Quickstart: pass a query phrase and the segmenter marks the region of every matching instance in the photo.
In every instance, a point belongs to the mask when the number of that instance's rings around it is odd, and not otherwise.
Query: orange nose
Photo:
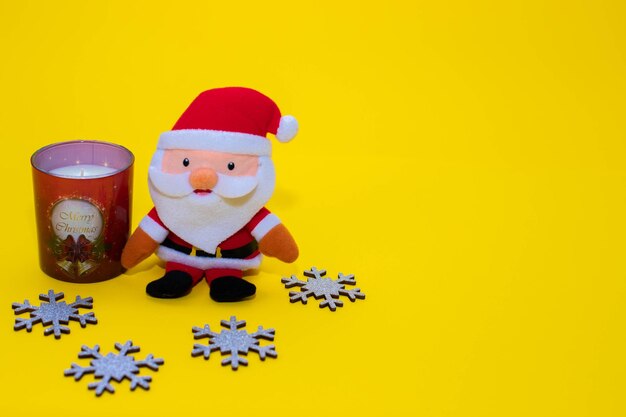
[[[198,189],[205,190],[212,189],[216,184],[218,179],[217,175],[215,171],[209,168],[200,168],[193,171],[190,175],[189,180],[190,184],[194,189]]]

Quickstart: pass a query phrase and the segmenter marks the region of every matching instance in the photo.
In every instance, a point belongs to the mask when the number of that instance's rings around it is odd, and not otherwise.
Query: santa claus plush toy
[[[122,256],[122,266],[131,268],[155,252],[166,262],[165,276],[148,284],[146,290],[149,295],[158,298],[177,298],[186,295],[204,277],[209,285],[211,298],[220,302],[242,300],[255,294],[256,287],[242,278],[242,271],[259,267],[262,254],[291,263],[298,258],[298,248],[291,234],[275,215],[264,207],[274,191],[275,174],[271,156],[271,142],[266,136],[270,132],[281,142],[289,142],[297,134],[298,124],[292,116],[282,116],[276,104],[268,97],[252,89],[232,87],[205,91],[195,99],[170,131],[161,135],[149,169],[149,189],[155,206],[142,220],[125,247]]]

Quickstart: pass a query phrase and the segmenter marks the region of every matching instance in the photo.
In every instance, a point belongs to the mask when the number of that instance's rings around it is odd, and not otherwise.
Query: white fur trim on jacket
[[[261,264],[262,254],[250,259],[216,258],[192,256],[161,245],[156,253],[159,258],[167,262],[174,262],[205,270],[215,268],[224,268],[245,270],[258,268]]]
[[[281,222],[277,216],[273,214],[269,214],[261,220],[251,232],[252,236],[258,241],[260,242],[261,240],[268,232],[281,223]]]
[[[154,220],[148,216],[145,216],[141,221],[139,225],[140,228],[154,240],[159,243],[164,241],[169,233],[169,231],[160,225]]]
[[[164,132],[160,136],[157,149],[179,149],[202,150],[208,150],[248,155],[271,155],[271,145],[270,140],[262,136],[244,133],[212,130],[192,129],[184,129]]]

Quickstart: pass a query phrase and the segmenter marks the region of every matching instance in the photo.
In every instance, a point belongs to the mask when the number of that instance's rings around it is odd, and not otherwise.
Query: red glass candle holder
[[[72,141],[49,145],[37,151],[31,158],[38,239],[40,267],[45,274],[60,280],[81,283],[100,282],[117,276],[124,271],[120,262],[121,254],[130,233],[133,171],[134,156],[130,151],[119,145],[96,141]]]

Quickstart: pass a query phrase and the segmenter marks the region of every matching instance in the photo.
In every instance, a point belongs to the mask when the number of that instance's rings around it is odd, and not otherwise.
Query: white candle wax
[[[116,172],[114,168],[106,166],[89,164],[77,164],[75,165],[70,165],[53,169],[47,172],[51,174],[59,176],[75,178],[83,178],[100,176]]]

